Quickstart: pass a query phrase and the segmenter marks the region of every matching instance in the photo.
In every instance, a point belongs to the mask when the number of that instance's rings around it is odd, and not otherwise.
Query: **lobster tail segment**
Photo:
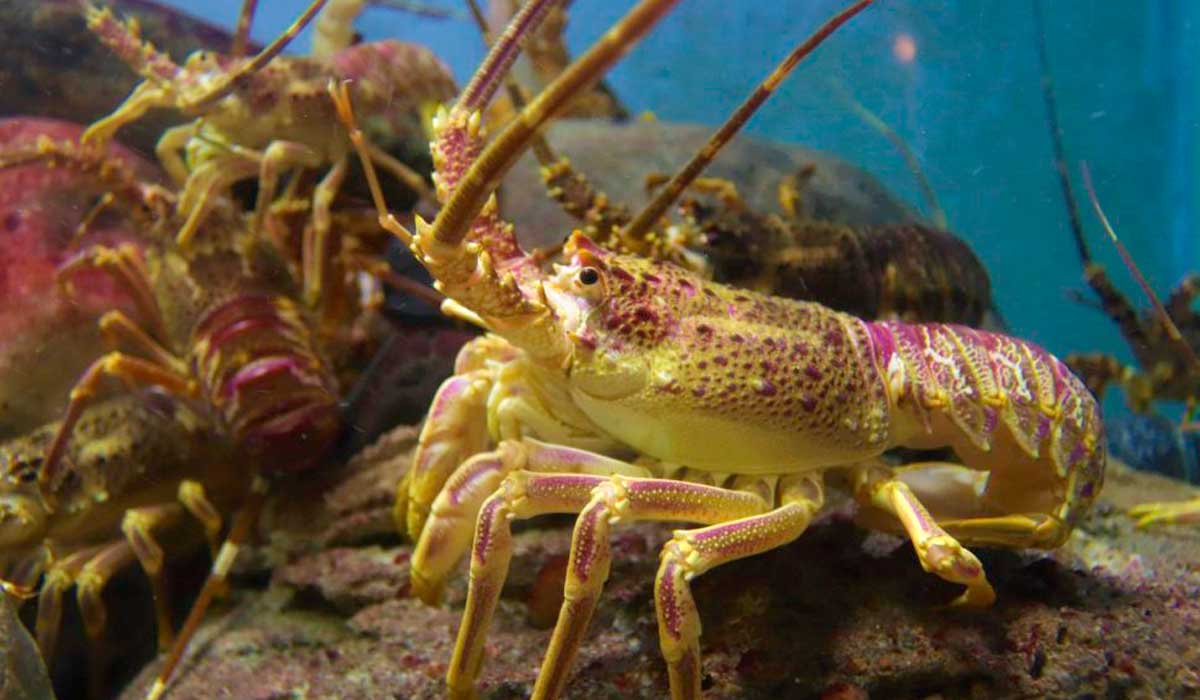
[[[1038,346],[1007,336],[954,325],[881,322],[870,324],[877,362],[886,373],[891,399],[899,413],[911,418],[909,429],[898,431],[896,444],[914,446],[952,445],[965,460],[972,452],[987,453],[997,450],[1019,459],[1022,455],[1030,461],[1049,460],[1064,491],[1057,518],[1069,524],[1089,508],[1103,481],[1105,458],[1101,417],[1096,400],[1062,362]]]

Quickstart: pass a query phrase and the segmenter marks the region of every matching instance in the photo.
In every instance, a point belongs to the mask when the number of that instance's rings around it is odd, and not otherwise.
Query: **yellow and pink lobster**
[[[433,603],[458,559],[470,552],[469,592],[447,680],[451,697],[471,697],[483,661],[484,639],[512,558],[511,521],[549,513],[578,513],[569,557],[564,602],[532,697],[559,697],[610,568],[609,535],[613,524],[637,520],[681,521],[702,526],[678,530],[663,548],[654,591],[660,635],[673,699],[701,696],[700,622],[688,582],[713,567],[781,546],[801,535],[823,502],[826,471],[848,472],[853,493],[871,519],[908,535],[924,569],[967,588],[958,602],[983,607],[995,599],[982,566],[966,546],[1056,547],[1090,508],[1102,484],[1106,459],[1100,413],[1092,396],[1059,360],[1028,342],[960,326],[867,321],[815,304],[778,298],[708,282],[674,265],[606,251],[577,233],[564,246],[565,264],[546,265],[543,256],[523,253],[492,195],[500,178],[538,132],[576,94],[597,79],[673,5],[672,0],[642,0],[486,146],[481,115],[527,35],[554,0],[529,0],[512,21],[455,105],[436,117],[433,150],[441,211],[432,224],[418,218],[414,234],[387,212],[343,83],[334,98],[363,160],[384,225],[412,248],[448,299],[443,310],[473,321],[489,333],[467,345],[432,405],[411,470],[400,488],[396,515],[417,542],[412,562],[414,592]],[[893,468],[879,458],[890,447],[952,447],[964,464],[926,463]],[[861,0],[823,27],[810,42],[814,45],[871,2]],[[755,92],[765,98],[779,81],[769,79]]]

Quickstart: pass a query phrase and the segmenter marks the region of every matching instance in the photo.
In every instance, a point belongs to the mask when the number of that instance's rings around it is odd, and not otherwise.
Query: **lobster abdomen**
[[[1103,482],[1106,456],[1100,410],[1093,396],[1062,362],[1037,345],[1006,336],[956,325],[879,322],[869,324],[877,362],[886,375],[895,414],[894,445],[917,447],[952,446],[970,467],[990,470],[989,491],[997,481],[1046,479],[1056,507],[1051,514],[1070,526],[1089,509]],[[1020,484],[998,485],[996,490],[1019,489]],[[979,458],[985,453],[995,453],[985,464]],[[1034,483],[1025,483],[1030,492],[1040,491]],[[1042,466],[1052,466],[1054,474],[1046,474]]]
[[[205,397],[227,427],[238,454],[248,454],[264,471],[295,471],[313,467],[337,437],[340,423],[337,410],[338,400],[333,373],[318,351],[310,330],[295,303],[283,296],[241,295],[223,303],[200,320],[193,337],[193,361]]]

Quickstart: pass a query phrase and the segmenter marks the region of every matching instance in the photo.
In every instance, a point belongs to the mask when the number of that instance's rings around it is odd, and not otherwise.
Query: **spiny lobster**
[[[110,191],[109,206],[138,221],[145,238],[143,245],[89,246],[60,267],[60,279],[68,288],[74,274],[93,269],[105,272],[135,300],[136,315],[112,309],[100,317],[101,332],[115,349],[92,363],[71,391],[70,402],[37,471],[37,493],[51,515],[67,505],[60,498],[74,471],[66,458],[77,423],[111,377],[134,387],[151,388],[177,398],[210,423],[234,465],[208,465],[214,475],[233,468],[246,494],[224,543],[215,556],[212,571],[168,657],[168,667],[177,662],[212,596],[219,590],[266,497],[270,478],[298,473],[321,465],[341,428],[336,377],[300,296],[299,286],[274,244],[247,226],[247,218],[229,199],[221,198],[203,224],[204,241],[185,249],[176,245],[172,234],[181,219],[174,194],[137,178],[121,162],[76,143],[42,140],[30,152],[7,154],[5,163],[42,161],[92,174]]]
[[[470,697],[483,660],[484,638],[512,557],[510,521],[548,513],[578,513],[567,570],[564,602],[533,696],[558,697],[609,570],[611,525],[637,519],[702,523],[704,528],[679,530],[664,547],[655,588],[660,640],[674,699],[700,696],[699,620],[688,582],[714,566],[781,546],[801,535],[824,499],[823,473],[834,468],[849,470],[858,500],[909,536],[925,569],[968,588],[958,602],[986,606],[995,598],[981,564],[962,544],[1051,547],[1061,544],[1098,495],[1104,472],[1103,430],[1096,401],[1060,361],[1028,342],[959,326],[865,321],[816,304],[783,299],[709,282],[674,264],[606,251],[581,234],[572,235],[563,249],[568,261],[547,271],[544,257],[522,252],[510,226],[499,218],[493,193],[503,173],[570,98],[596,80],[673,6],[672,0],[641,0],[486,146],[481,114],[519,50],[520,40],[554,1],[529,0],[496,43],[454,106],[436,117],[433,149],[441,211],[432,223],[419,218],[412,233],[388,213],[344,84],[334,97],[371,182],[382,225],[408,244],[448,298],[442,309],[472,321],[490,333],[468,345],[432,405],[410,473],[398,492],[397,511],[417,543],[412,560],[413,589],[424,600],[435,602],[451,568],[468,551],[472,561],[467,600],[447,680],[452,697]],[[877,458],[890,446],[953,447],[966,466],[929,462],[892,470]],[[809,50],[871,1],[861,0],[831,20],[808,43]],[[782,77],[782,67],[753,94],[760,103]]]
[[[135,25],[118,21],[108,9],[88,9],[88,27],[144,79],[120,107],[88,128],[83,141],[101,148],[125,125],[155,107],[174,108],[196,119],[165,132],[155,147],[166,172],[183,187],[179,207],[183,220],[176,238],[181,247],[190,243],[211,206],[234,182],[257,176],[258,190],[253,230],[260,230],[282,175],[289,170],[329,167],[312,194],[312,226],[304,231],[305,298],[310,304],[322,295],[332,226],[330,208],[346,176],[349,142],[337,125],[324,88],[330,79],[353,79],[355,106],[366,114],[372,133],[391,144],[422,136],[422,114],[454,94],[455,86],[448,69],[425,47],[392,40],[340,46],[351,32],[345,27],[364,3],[357,0],[334,0],[319,23],[318,57],[278,56],[327,1],[315,0],[283,33],[253,58],[198,50],[181,66],[140,38]],[[383,148],[374,147],[373,158],[416,193],[429,191],[423,178]],[[235,46],[244,46],[254,2],[245,0]]]

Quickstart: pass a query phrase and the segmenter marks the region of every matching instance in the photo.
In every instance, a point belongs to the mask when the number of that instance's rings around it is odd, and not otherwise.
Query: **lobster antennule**
[[[541,93],[522,109],[518,115],[480,155],[459,182],[453,194],[440,211],[433,225],[434,238],[443,246],[457,246],[464,239],[470,226],[501,179],[544,125],[556,116],[572,98],[595,82],[643,36],[678,0],[642,0]],[[501,51],[506,42],[502,39],[493,46],[493,52]]]
[[[710,139],[637,216],[625,228],[620,234],[620,239],[628,243],[643,237],[696,178],[712,161],[717,154],[771,95],[801,60],[809,54],[842,25],[871,4],[872,0],[859,0],[827,21],[803,42],[795,47],[754,90]]]

